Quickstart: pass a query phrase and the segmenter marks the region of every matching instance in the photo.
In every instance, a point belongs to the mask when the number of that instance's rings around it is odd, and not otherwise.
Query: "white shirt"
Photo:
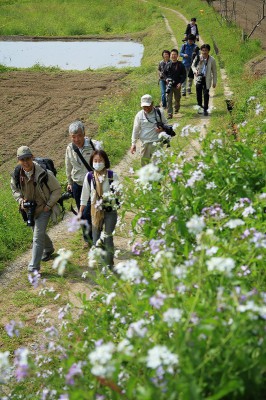
[[[81,205],[86,206],[89,199],[90,197],[92,202],[94,201],[96,195],[96,191],[94,187],[93,180],[92,178],[89,186],[88,177],[88,173],[87,173],[84,179],[83,185],[80,202]],[[108,175],[106,172],[105,177],[103,183],[103,193],[107,193],[110,192],[110,187],[109,182]],[[113,181],[118,181],[118,177],[116,173],[114,171],[113,173]]]
[[[157,127],[156,122],[156,117],[158,122],[162,122],[159,115],[157,111],[155,119],[155,108],[149,113],[145,113],[143,109],[137,113],[135,117],[134,122],[132,134],[132,145],[135,145],[139,138],[143,143],[151,143],[156,142],[160,140],[158,136],[160,134],[156,130]],[[167,123],[163,110],[160,108],[161,115],[163,123]]]

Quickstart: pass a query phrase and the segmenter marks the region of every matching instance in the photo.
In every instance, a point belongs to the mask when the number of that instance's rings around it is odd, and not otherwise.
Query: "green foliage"
[[[114,33],[119,34],[125,34],[142,31],[146,28],[157,15],[157,9],[148,3],[126,0],[122,1],[118,0],[112,0],[108,2],[94,0],[86,1],[88,0],[63,1],[49,0],[47,1],[27,1],[23,2],[19,1],[1,2],[0,9],[0,35],[7,35],[52,36],[110,34]]]

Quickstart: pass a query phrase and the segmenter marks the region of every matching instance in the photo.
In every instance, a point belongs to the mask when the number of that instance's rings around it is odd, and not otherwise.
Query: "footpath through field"
[[[11,318],[16,320],[23,312],[27,312],[26,324],[35,325],[36,318],[44,308],[48,311],[50,318],[56,318],[56,314],[58,306],[52,299],[49,304],[44,307],[36,307],[33,301],[30,307],[31,297],[38,295],[40,288],[36,289],[30,285],[27,279],[27,266],[31,251],[32,250],[28,250],[8,266],[0,278],[0,287],[3,294],[1,301],[2,305],[2,313],[1,324],[5,324]],[[63,278],[65,284],[61,285],[62,293],[62,299],[72,303],[74,306],[79,304],[78,293],[85,294],[87,298],[93,289],[93,271],[89,281],[82,278],[81,275],[87,266],[87,254],[85,251],[80,257],[79,269],[68,278]],[[56,249],[62,248],[66,247],[67,242],[73,239],[74,234],[68,231],[68,223],[72,217],[72,213],[67,213],[63,221],[49,230],[49,234],[54,242]],[[125,223],[122,230],[117,229],[114,240],[116,249],[121,250],[115,261],[115,263],[128,258],[130,253],[129,240],[130,222],[131,216],[126,214]],[[196,120],[201,130],[198,139],[191,142],[186,150],[190,157],[194,155],[200,148],[200,142],[205,137],[210,118],[202,117]],[[120,163],[113,167],[123,182],[123,176],[127,175],[130,167],[136,157],[131,155],[129,151]],[[10,299],[10,293],[16,292],[22,293],[27,292],[29,296],[23,305],[14,305]],[[42,274],[47,280],[47,285],[51,288],[54,282],[56,286],[56,270],[51,272]],[[164,15],[164,20],[167,28],[171,35],[173,46],[177,47],[177,42],[167,18]],[[160,7],[163,11],[165,9],[175,14],[186,23],[189,21],[180,13],[170,8]],[[225,70],[222,75],[225,94],[227,96],[230,91],[227,81]],[[213,106],[214,91],[210,90],[210,106]],[[44,271],[51,269],[52,261],[49,261],[45,267]],[[81,247],[81,242],[77,242],[74,246]]]

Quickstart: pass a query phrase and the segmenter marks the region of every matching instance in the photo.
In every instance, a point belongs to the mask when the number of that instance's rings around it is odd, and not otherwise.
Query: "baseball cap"
[[[24,158],[33,156],[33,155],[29,147],[27,146],[22,146],[17,149],[17,158],[20,160]]]
[[[152,96],[148,94],[146,94],[142,96],[141,99],[141,107],[146,106],[150,106],[152,104],[153,100],[152,101]]]

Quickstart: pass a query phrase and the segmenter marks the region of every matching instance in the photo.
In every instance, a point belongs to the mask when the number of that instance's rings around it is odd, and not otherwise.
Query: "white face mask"
[[[97,171],[102,171],[105,167],[105,163],[101,162],[97,163],[98,162],[93,162],[93,169]]]

